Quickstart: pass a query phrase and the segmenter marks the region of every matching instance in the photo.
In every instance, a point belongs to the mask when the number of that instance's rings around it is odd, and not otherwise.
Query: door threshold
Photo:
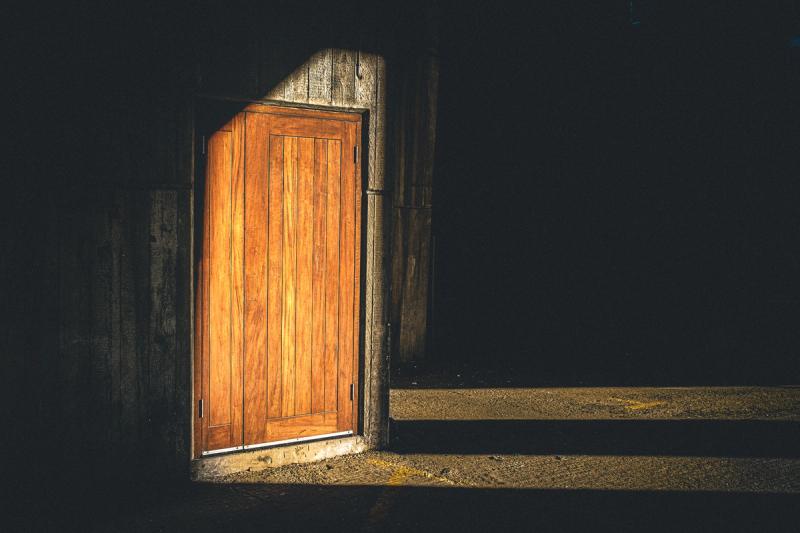
[[[202,456],[208,456],[245,450],[252,450],[310,441],[329,439],[339,437],[349,436],[353,434],[352,430],[346,431],[288,439],[257,444],[246,445],[202,452]]]
[[[268,443],[264,446],[249,449],[230,450],[236,453],[221,453],[216,450],[191,461],[191,479],[198,481],[212,481],[228,474],[247,471],[252,472],[291,464],[306,463],[324,460],[339,456],[361,453],[374,448],[363,436],[349,432],[301,438],[290,442],[278,442]]]

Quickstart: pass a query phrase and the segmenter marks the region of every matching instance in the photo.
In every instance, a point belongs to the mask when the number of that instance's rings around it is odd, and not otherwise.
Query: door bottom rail
[[[264,443],[245,445],[201,452],[203,456],[217,455],[231,452],[257,449],[273,447],[301,442],[320,440],[353,435],[353,430],[348,430],[339,432],[288,439]]]

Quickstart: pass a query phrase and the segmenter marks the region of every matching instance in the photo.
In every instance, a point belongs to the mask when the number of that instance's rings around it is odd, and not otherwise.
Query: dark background
[[[650,384],[797,383],[800,376],[800,214],[798,210],[800,49],[790,44],[800,33],[795,3],[750,2],[747,9],[720,2],[537,2],[527,7],[510,7],[511,3],[442,2],[440,12],[440,88],[433,220],[437,254],[429,364],[450,375],[466,367],[475,375],[513,377],[519,384]],[[304,60],[315,38],[328,45],[354,47],[362,20],[329,2],[319,25],[295,29],[272,10],[276,5],[292,15],[311,6],[294,2],[262,3],[260,15],[234,5],[81,2],[49,9],[37,4],[19,5],[0,21],[4,38],[3,116],[0,281],[0,317],[3,478],[27,480],[39,502],[57,501],[58,475],[70,485],[92,476],[140,476],[143,464],[163,477],[169,464],[185,479],[186,456],[162,437],[187,422],[184,391],[144,387],[127,433],[108,431],[108,402],[99,393],[108,381],[94,366],[105,348],[93,345],[90,266],[112,253],[97,243],[99,200],[108,188],[128,199],[148,198],[148,182],[167,178],[153,168],[175,169],[179,133],[156,118],[174,111],[173,102],[190,99],[198,64],[216,50],[228,58],[232,81],[244,72],[236,61],[242,42],[227,39],[267,20]],[[141,253],[148,255],[150,234],[145,215],[125,222]],[[136,287],[129,292],[147,301],[147,262],[134,257]],[[416,21],[414,7],[395,2],[396,16]],[[112,218],[145,210],[138,199]],[[333,41],[324,35],[339,22],[347,28]],[[398,22],[385,12],[382,19],[387,34]],[[149,327],[149,307],[135,317]],[[176,284],[190,286],[177,267]],[[135,340],[148,353],[149,337]],[[172,409],[165,409],[161,399],[173,397]],[[97,455],[114,468],[99,469]],[[410,38],[402,42],[412,48],[421,41]]]
[[[438,131],[434,194],[434,232],[436,239],[433,339],[429,359],[433,367],[498,371],[530,383],[591,384],[785,383],[798,380],[800,338],[800,217],[798,213],[798,111],[800,48],[791,47],[791,38],[800,32],[794,3],[751,3],[750,9],[719,2],[538,2],[520,8],[493,1],[478,5],[443,3]]]
[[[747,9],[720,2],[538,2],[523,8],[509,3],[442,2],[439,9],[441,69],[433,219],[436,242],[435,283],[428,363],[450,373],[464,367],[510,373],[528,383],[575,384],[789,383],[800,378],[800,225],[798,172],[800,48],[791,45],[800,33],[796,2],[752,3]],[[117,124],[129,125],[134,132],[174,96],[193,84],[193,64],[253,18],[246,9],[142,2],[125,7],[89,3],[50,10],[22,5],[2,21],[10,47],[6,50],[4,191],[0,216],[5,246],[1,262],[6,319],[3,338],[26,336],[7,358],[22,368],[23,380],[8,372],[8,381],[35,380],[52,361],[27,348],[58,329],[45,308],[56,298],[43,283],[55,260],[45,250],[58,213],[77,214],[88,205],[72,191],[87,183],[135,180],[153,147]],[[299,44],[325,35],[325,24],[290,35]],[[328,5],[341,24],[363,22]],[[415,8],[395,5],[394,10],[413,22]],[[113,157],[122,145],[131,161]]]

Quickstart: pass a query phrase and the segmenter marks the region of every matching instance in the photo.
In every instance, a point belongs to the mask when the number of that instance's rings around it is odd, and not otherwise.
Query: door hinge
[[[354,397],[354,384],[351,383],[350,386],[350,401],[353,401]]]
[[[357,160],[358,154],[358,146],[354,146],[354,151],[353,149],[354,157],[354,163],[357,163],[358,159]]]
[[[204,134],[202,137],[201,135],[201,154],[204,155],[206,154],[206,138]]]
[[[198,403],[198,410],[199,418],[203,418],[203,401],[201,398]]]

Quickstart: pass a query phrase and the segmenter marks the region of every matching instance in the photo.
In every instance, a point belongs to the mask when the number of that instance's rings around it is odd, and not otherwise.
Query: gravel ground
[[[254,483],[332,485],[361,485],[365,484],[388,485],[505,488],[642,490],[686,490],[699,491],[800,493],[800,460],[780,458],[753,458],[555,455],[551,456],[507,455],[457,455],[423,454],[404,455],[388,452],[370,452],[356,456],[343,457],[307,465],[292,465],[260,472],[236,474],[217,480],[223,483]]]
[[[611,489],[616,490],[678,490],[779,492],[800,493],[800,457],[727,457],[657,454],[652,455],[555,453],[551,454],[471,454],[370,452],[321,462],[236,474],[218,480],[227,483],[300,483],[321,485],[360,484],[482,487]],[[800,421],[800,388],[730,388],[558,388],[536,389],[399,389],[391,391],[391,416],[395,421],[440,420],[562,420],[731,421]],[[761,440],[765,435],[741,435],[751,439]],[[558,453],[558,441],[551,446]]]
[[[372,452],[301,465],[293,465],[231,475],[166,494],[155,492],[147,497],[110,507],[94,531],[442,531],[800,531],[800,387],[726,387],[722,388],[597,388],[399,389],[391,391],[391,415],[393,419],[393,451]]]
[[[399,420],[466,420],[489,419],[569,420],[584,419],[674,419],[741,420],[800,420],[800,387],[677,387],[667,388],[645,387],[584,387],[580,388],[476,388],[454,389],[392,389],[390,401],[392,418]]]

